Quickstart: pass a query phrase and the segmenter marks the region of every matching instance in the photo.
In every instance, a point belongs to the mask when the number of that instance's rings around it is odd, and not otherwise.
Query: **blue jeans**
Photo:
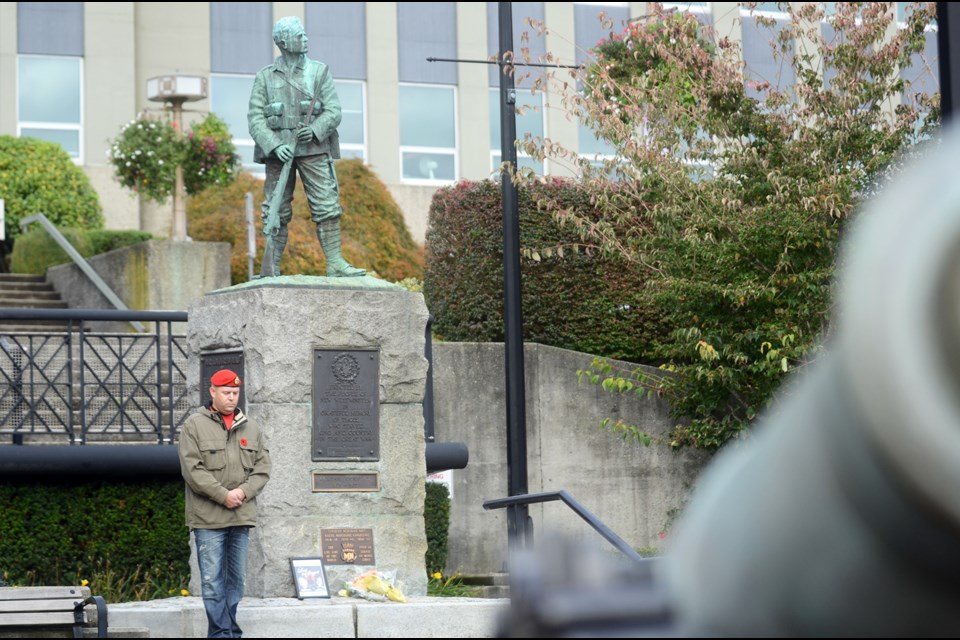
[[[237,607],[244,593],[246,564],[249,534],[249,527],[230,527],[221,529],[194,529],[194,534],[201,580],[203,601],[208,621],[208,637],[242,637],[242,631],[237,624],[236,615]]]

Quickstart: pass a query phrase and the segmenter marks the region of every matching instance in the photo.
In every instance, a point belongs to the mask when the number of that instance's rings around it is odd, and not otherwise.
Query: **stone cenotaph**
[[[426,473],[423,404],[428,364],[424,356],[427,310],[422,295],[368,276],[345,278],[286,276],[263,278],[206,294],[189,306],[187,385],[198,402],[208,400],[209,372],[227,366],[238,372],[243,380],[241,409],[259,422],[269,439],[273,466],[271,478],[258,499],[258,523],[250,538],[245,595],[262,598],[295,596],[290,559],[322,557],[331,596],[349,580],[365,570],[394,571],[397,584],[407,596],[426,595],[424,505]],[[194,552],[192,591],[200,592]]]

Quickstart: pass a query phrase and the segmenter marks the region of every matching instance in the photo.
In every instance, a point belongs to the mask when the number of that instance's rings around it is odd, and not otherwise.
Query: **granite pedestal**
[[[425,449],[422,405],[428,368],[424,353],[427,312],[422,295],[373,278],[333,278],[281,275],[215,291],[195,301],[189,309],[187,383],[192,395],[206,398],[209,381],[200,379],[202,359],[224,353],[243,353],[245,412],[260,423],[269,438],[273,468],[271,479],[258,499],[258,525],[252,532],[247,571],[247,595],[254,598],[294,597],[289,558],[321,556],[324,530],[372,530],[374,563],[327,562],[326,569],[330,592],[335,593],[345,581],[367,569],[396,572],[396,579],[407,596],[426,594],[424,519]],[[315,425],[315,363],[317,358],[341,352],[366,352],[377,357],[380,369],[370,384],[377,401],[378,459],[315,460],[311,442]],[[313,482],[314,472],[374,473],[380,488],[374,491],[315,492]],[[194,554],[191,592],[200,593]]]

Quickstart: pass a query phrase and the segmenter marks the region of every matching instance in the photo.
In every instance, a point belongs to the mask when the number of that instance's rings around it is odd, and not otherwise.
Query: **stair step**
[[[466,585],[487,586],[505,586],[509,585],[509,573],[490,573],[488,574],[462,575],[461,582]]]
[[[477,597],[486,598],[503,599],[510,598],[510,587],[507,585],[486,585],[481,587],[481,590]]]
[[[34,274],[24,274],[0,273],[0,283],[25,283],[36,282],[45,283],[46,281],[45,276]]]
[[[71,328],[70,322],[60,319],[43,319],[3,318],[3,308],[48,310],[66,309],[70,306],[62,299],[51,283],[47,282],[45,276],[32,274],[8,274],[0,274],[0,333],[19,334],[48,333],[54,332],[64,333]],[[76,323],[73,328],[80,328]]]
[[[12,299],[0,294],[0,308],[9,307],[24,308],[47,309],[55,309],[68,308],[68,304],[58,297],[55,299],[32,297],[23,297],[16,299]]]
[[[26,335],[39,334],[66,333],[68,329],[66,324],[16,324],[0,322],[0,336],[5,334],[22,336]],[[74,327],[74,331],[78,331],[78,327]]]
[[[41,319],[31,320],[20,318],[16,318],[2,319],[2,311],[0,311],[0,331],[10,332],[6,327],[15,326],[25,326],[29,327],[38,326],[58,326],[64,329],[68,326],[68,321],[60,319]]]
[[[36,298],[42,300],[59,300],[61,295],[52,289],[48,290],[40,291],[36,289],[17,289],[0,286],[0,299],[4,299],[19,300],[23,298]]]
[[[13,292],[55,292],[53,285],[49,283],[18,283],[0,282],[0,293]]]

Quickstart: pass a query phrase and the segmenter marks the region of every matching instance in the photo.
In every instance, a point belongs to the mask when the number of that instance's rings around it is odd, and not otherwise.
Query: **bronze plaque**
[[[358,461],[379,461],[379,350],[342,350],[316,349],[313,370],[312,408],[313,412],[311,457],[313,461],[341,460]]]
[[[375,472],[313,472],[312,476],[313,492],[374,492],[379,491],[379,474]]]
[[[213,374],[222,369],[229,369],[238,375],[242,380],[238,405],[242,410],[246,411],[244,387],[245,387],[244,370],[244,358],[243,351],[222,351],[224,352],[205,353],[200,356],[201,363],[200,380],[200,406],[206,405],[211,399],[209,390],[210,386],[210,379]]]
[[[321,544],[324,563],[328,565],[375,565],[373,533],[372,529],[357,529],[341,528],[339,529],[321,529]]]

